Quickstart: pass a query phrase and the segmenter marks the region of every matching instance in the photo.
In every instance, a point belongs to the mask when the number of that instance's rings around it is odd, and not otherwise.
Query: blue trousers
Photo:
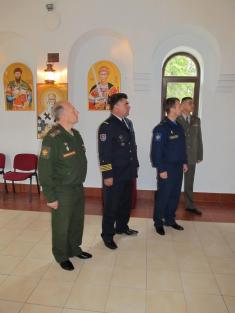
[[[155,197],[154,214],[153,218],[155,226],[159,227],[163,226],[163,218],[166,225],[173,225],[175,222],[175,215],[178,205],[180,197],[183,175],[183,164],[172,164],[167,166],[168,179],[161,179],[158,172],[157,181],[157,191]]]
[[[103,194],[104,206],[102,224],[102,233],[101,235],[104,240],[108,240],[112,239],[117,230],[121,232],[129,229],[128,224],[130,217],[132,202],[132,198],[133,178],[125,181],[115,182],[112,187],[103,186]]]

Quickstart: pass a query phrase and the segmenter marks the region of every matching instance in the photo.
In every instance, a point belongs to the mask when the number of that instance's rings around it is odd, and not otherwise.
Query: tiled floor
[[[158,236],[154,231],[151,219],[145,218],[131,218],[130,226],[140,231],[139,236],[134,238],[122,236],[115,237],[119,247],[115,252],[104,247],[100,239],[100,232],[101,216],[86,215],[83,248],[93,253],[93,260],[83,261],[77,258],[72,259],[75,266],[75,271],[71,272],[64,271],[55,263],[51,254],[50,213],[13,210],[0,210],[0,313],[87,313],[96,312],[121,313],[235,313],[235,224],[229,223],[202,222],[194,221],[181,221],[185,228],[184,232],[178,232],[172,229],[167,228],[165,237]]]

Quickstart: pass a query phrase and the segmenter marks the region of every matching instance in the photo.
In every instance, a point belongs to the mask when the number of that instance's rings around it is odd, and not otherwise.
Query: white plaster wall
[[[40,141],[36,139],[36,112],[5,112],[2,76],[5,68],[10,63],[17,61],[27,64],[33,71],[36,83],[36,72],[44,69],[47,52],[60,52],[60,62],[56,67],[59,71],[68,68],[69,98],[81,111],[81,120],[78,126],[86,144],[89,164],[86,186],[100,186],[100,176],[97,163],[96,140],[96,131],[99,124],[108,114],[103,112],[88,112],[86,108],[87,96],[86,84],[87,71],[91,64],[102,59],[109,59],[118,65],[122,74],[122,90],[129,94],[132,109],[131,116],[135,126],[139,151],[140,167],[138,189],[155,189],[155,171],[151,167],[149,160],[149,150],[152,128],[160,121],[161,81],[161,68],[164,61],[171,52],[183,50],[193,53],[200,62],[202,73],[200,104],[205,152],[205,161],[198,167],[195,190],[202,192],[212,192],[235,193],[235,171],[233,165],[235,157],[234,122],[235,108],[234,104],[235,88],[235,33],[232,31],[235,27],[234,13],[235,5],[232,0],[211,0],[205,1],[167,0],[163,1],[157,0],[61,0],[53,1],[61,24],[54,30],[49,30],[46,21],[48,15],[44,7],[46,0],[0,0],[0,150],[7,154],[7,167],[10,168],[14,154],[21,152],[30,152],[39,153]]]

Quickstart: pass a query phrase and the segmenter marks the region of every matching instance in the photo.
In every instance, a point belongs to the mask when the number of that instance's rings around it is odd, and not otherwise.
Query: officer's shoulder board
[[[48,132],[48,136],[52,137],[53,138],[54,138],[60,134],[61,132],[61,130],[57,127],[59,126],[55,126]]]

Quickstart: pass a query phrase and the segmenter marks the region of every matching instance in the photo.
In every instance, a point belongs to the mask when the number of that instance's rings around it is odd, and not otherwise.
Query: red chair
[[[40,188],[38,180],[37,170],[38,158],[36,155],[32,154],[17,154],[14,159],[14,165],[13,163],[14,171],[6,172],[3,176],[5,181],[7,181],[7,180],[12,182],[13,191],[15,194],[15,186],[14,182],[17,181],[23,181],[29,178],[30,180],[30,201],[32,201],[32,177],[35,176],[37,184],[38,195],[39,193],[40,195]],[[6,188],[6,192],[8,192],[7,187],[5,184]]]
[[[4,175],[5,167],[5,161],[6,159],[5,154],[0,153],[0,174],[3,175]],[[5,181],[4,179],[5,190],[7,191],[7,186]]]

